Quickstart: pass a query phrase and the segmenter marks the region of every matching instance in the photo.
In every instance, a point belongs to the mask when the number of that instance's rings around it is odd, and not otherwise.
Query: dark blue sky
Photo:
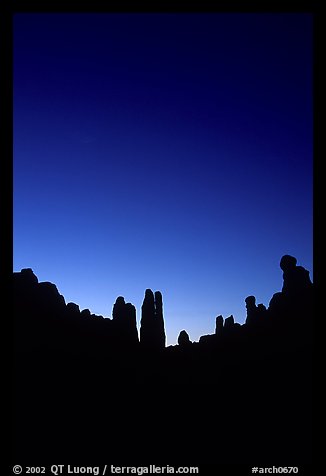
[[[32,267],[39,279],[54,282],[66,299],[103,316],[110,316],[115,299],[119,294],[137,306],[138,320],[145,289],[161,290],[163,296],[168,344],[175,343],[180,330],[185,328],[193,341],[214,330],[216,315],[233,315],[240,324],[245,320],[244,298],[252,293],[267,306],[272,294],[282,287],[282,276],[278,261],[284,253],[294,254],[301,265],[312,271],[312,18],[309,14],[126,14],[52,14],[17,14],[14,18],[14,268]]]

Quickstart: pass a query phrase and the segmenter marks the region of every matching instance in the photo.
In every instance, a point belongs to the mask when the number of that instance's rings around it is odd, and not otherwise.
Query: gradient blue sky
[[[216,315],[233,316],[242,324],[245,319],[244,297],[253,294],[267,306],[273,293],[282,289],[282,275],[278,262],[286,252],[297,257],[299,263],[312,272],[312,16],[308,14],[202,14],[28,14],[14,15],[14,271],[30,266],[41,281],[52,281],[64,297],[95,313],[110,317],[116,296],[122,295],[136,306],[138,321],[145,289],[161,290],[163,296],[167,343],[174,344],[180,331],[185,328],[193,341],[201,335],[214,332]]]

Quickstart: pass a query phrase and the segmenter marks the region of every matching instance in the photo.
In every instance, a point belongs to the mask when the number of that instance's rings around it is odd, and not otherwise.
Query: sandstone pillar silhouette
[[[191,343],[188,333],[184,330],[182,330],[179,335],[178,338],[178,345],[183,348],[188,347]]]
[[[165,332],[163,314],[162,294],[158,291],[154,294],[151,289],[146,289],[141,312],[140,342],[143,347],[154,349],[164,348],[166,339]]]
[[[309,272],[301,266],[297,266],[297,259],[290,255],[283,255],[280,261],[280,267],[283,272],[283,284],[282,291],[274,294],[269,304],[268,312],[274,322],[283,330],[283,333],[291,334],[297,338],[304,339],[306,335],[311,334],[312,330],[313,296],[313,285],[310,279]]]
[[[225,319],[225,321],[224,325],[225,329],[228,329],[233,327],[234,325],[234,319],[233,315],[231,315]]]
[[[222,315],[220,315],[216,317],[216,324],[215,331],[215,335],[221,335],[222,331],[223,331],[224,319]]]
[[[114,327],[116,332],[117,336],[122,343],[131,344],[135,344],[139,342],[138,335],[136,320],[136,311],[135,307],[130,303],[125,303],[125,297],[119,296],[116,301],[113,307],[112,315]]]
[[[246,297],[245,301],[246,305],[247,316],[246,317],[246,321],[245,321],[247,325],[252,325],[256,324],[257,320],[257,311],[256,300],[255,296],[250,296]]]

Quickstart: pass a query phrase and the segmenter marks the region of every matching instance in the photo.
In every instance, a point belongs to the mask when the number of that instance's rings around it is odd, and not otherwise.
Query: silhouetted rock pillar
[[[283,283],[282,292],[286,295],[298,299],[298,293],[305,293],[311,291],[312,284],[309,276],[309,272],[301,266],[296,266],[297,259],[289,255],[284,255],[281,259],[280,266],[283,271]]]
[[[147,345],[151,343],[152,339],[152,335],[153,331],[152,332],[153,323],[155,316],[155,304],[154,295],[152,290],[148,289],[145,291],[145,295],[141,310],[141,315],[140,338],[140,343],[143,345]]]
[[[124,297],[120,296],[116,299],[116,301],[113,307],[112,314],[113,321],[118,322],[122,320],[125,320],[125,301]]]
[[[246,320],[246,324],[249,325],[255,324],[257,320],[257,311],[256,300],[255,296],[247,296],[245,300],[247,313]]]
[[[142,307],[142,311],[140,333],[140,342],[144,347],[149,348],[156,349],[165,347],[165,334],[163,314],[163,309],[162,296],[159,291],[155,292],[155,297],[151,289],[147,289],[145,292],[145,296]]]
[[[283,272],[283,283],[282,292],[274,294],[270,302],[268,311],[273,321],[283,329],[283,333],[292,334],[293,338],[305,339],[305,334],[311,333],[312,329],[311,321],[311,317],[313,310],[313,285],[310,279],[309,272],[301,266],[297,266],[297,261],[295,257],[288,255],[284,255],[280,261],[280,266]]]
[[[136,320],[136,310],[134,306],[130,303],[125,303],[125,297],[119,296],[114,304],[112,313],[113,323],[117,336],[122,343],[133,344],[139,343],[138,336]]]
[[[278,308],[285,313],[290,313],[294,311],[300,313],[304,312],[310,308],[312,301],[312,290],[313,286],[308,271],[301,266],[296,266],[297,260],[295,257],[288,255],[284,255],[280,261],[280,266],[283,272],[283,281],[282,292],[274,294],[269,306],[270,311],[275,314]]]
[[[233,315],[231,315],[225,319],[225,321],[224,326],[225,330],[229,330],[233,328],[234,324],[234,319]]]
[[[157,332],[157,346],[161,348],[164,348],[166,339],[165,332],[163,314],[163,306],[162,295],[160,291],[156,291],[155,294],[155,316]]]
[[[136,309],[134,305],[130,303],[126,303],[125,309],[128,321],[128,334],[130,341],[138,345],[139,341],[136,318]]]
[[[188,347],[192,344],[191,343],[188,333],[184,330],[182,330],[179,335],[178,338],[178,345],[183,348]]]
[[[220,315],[216,317],[216,324],[215,331],[215,335],[221,335],[222,331],[223,331],[224,319],[222,315]]]

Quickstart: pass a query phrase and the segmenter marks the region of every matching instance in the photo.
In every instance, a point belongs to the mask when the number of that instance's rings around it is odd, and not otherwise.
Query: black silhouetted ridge
[[[165,347],[165,330],[162,293],[146,289],[141,311],[140,329],[137,325],[135,306],[119,296],[113,306],[111,318],[95,315],[87,309],[81,310],[76,303],[67,303],[53,283],[39,282],[31,268],[13,274],[14,302],[15,385],[14,420],[14,461],[41,457],[70,462],[72,458],[101,458],[108,454],[132,457],[134,462],[144,458],[169,458],[170,464],[229,463],[250,463],[254,460],[266,464],[298,464],[311,461],[311,360],[313,287],[307,270],[297,264],[295,257],[284,255],[279,263],[284,276],[281,290],[273,295],[267,308],[252,295],[245,298],[246,322],[240,326],[232,314],[225,318],[219,314],[215,319],[215,333],[201,336],[198,342],[192,342],[186,330],[181,330],[176,345]]]

